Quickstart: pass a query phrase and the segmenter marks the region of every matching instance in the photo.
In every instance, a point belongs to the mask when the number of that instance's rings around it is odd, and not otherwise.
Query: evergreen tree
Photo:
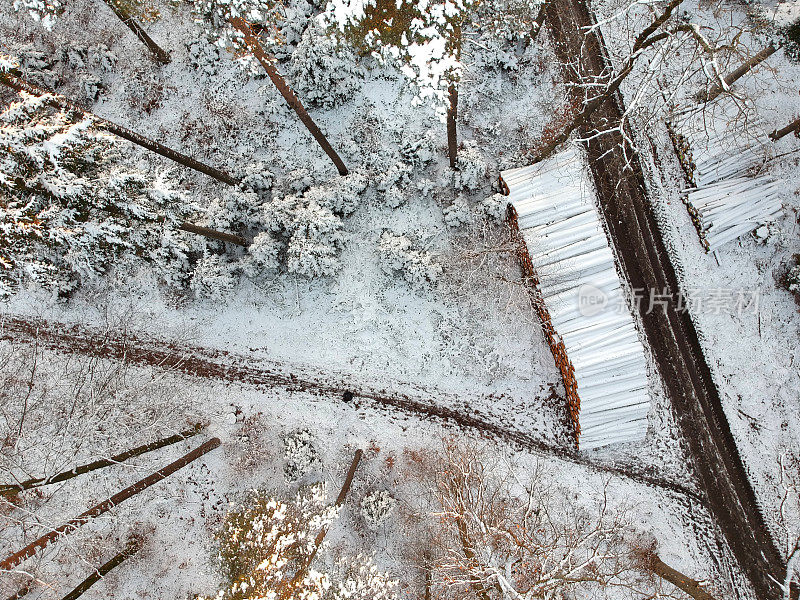
[[[153,176],[122,166],[113,137],[94,129],[92,116],[52,107],[49,97],[21,93],[19,99],[8,106],[0,115],[0,294],[9,295],[18,286],[30,283],[43,285],[66,297],[81,284],[109,271],[112,266],[124,263],[152,263],[165,283],[184,285],[189,277],[189,248],[178,228],[185,218],[196,210],[184,197],[167,186],[163,176]],[[4,59],[0,69],[7,69],[11,63]]]
[[[461,63],[462,29],[475,0],[433,0],[429,2],[418,2],[411,0],[375,0],[371,2],[360,0],[331,0],[326,16],[329,25],[345,39],[366,54],[373,53],[399,61],[406,77],[417,85],[418,93],[414,100],[418,103],[432,103],[446,120],[450,167],[457,168],[457,137],[456,128],[458,95],[457,84],[462,75],[463,67]]]
[[[281,4],[274,0],[195,0],[196,20],[203,28],[207,36],[220,47],[231,51],[240,57],[249,60],[253,59],[263,67],[273,84],[293,110],[315,140],[326,153],[335,165],[340,175],[348,175],[348,170],[341,158],[332,147],[326,137],[310,116],[300,100],[277,69],[275,57],[265,51],[258,36],[268,32],[269,40],[273,42],[277,40],[276,22]]]

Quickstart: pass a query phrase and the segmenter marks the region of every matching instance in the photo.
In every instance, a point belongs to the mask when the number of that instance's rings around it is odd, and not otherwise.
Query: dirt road
[[[682,503],[694,516],[704,513],[702,497],[689,487],[671,481],[652,469],[639,469],[592,460],[574,451],[568,443],[559,444],[536,438],[528,433],[499,423],[494,419],[475,410],[469,401],[465,410],[457,410],[467,399],[437,391],[404,384],[405,392],[376,388],[328,374],[299,371],[286,364],[262,361],[232,353],[115,332],[102,332],[79,326],[41,320],[9,318],[0,321],[0,340],[34,344],[53,351],[116,360],[125,360],[130,364],[175,370],[190,376],[240,384],[306,392],[335,401],[347,402],[356,408],[369,406],[401,418],[430,419],[507,443],[539,455],[552,457],[660,489]]]
[[[641,302],[640,312],[648,342],[657,362],[683,435],[691,453],[698,479],[706,494],[708,507],[725,536],[733,554],[761,600],[776,600],[783,592],[774,579],[783,580],[785,565],[759,510],[755,494],[748,479],[690,316],[670,302],[665,309],[646,314],[647,302]],[[619,123],[623,110],[622,99],[617,96],[603,105],[580,131],[581,137],[590,140],[586,145],[591,170],[606,222],[628,281],[633,288],[660,293],[667,289],[673,299],[678,297],[677,278],[648,200],[644,174],[633,149],[618,132],[592,137],[597,131]],[[576,83],[601,80],[610,72],[605,45],[599,32],[583,34],[595,21],[584,0],[552,0],[548,8],[547,23],[567,80]],[[580,91],[573,87],[576,97],[581,100]]]

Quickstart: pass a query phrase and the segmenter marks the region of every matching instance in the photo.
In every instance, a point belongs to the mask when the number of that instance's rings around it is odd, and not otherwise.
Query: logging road
[[[395,414],[433,420],[479,433],[537,454],[562,460],[660,489],[683,504],[687,511],[705,520],[704,499],[692,489],[664,478],[661,474],[651,469],[639,469],[591,460],[571,449],[569,444],[559,445],[536,438],[522,431],[509,428],[492,421],[471,407],[461,412],[451,407],[458,405],[452,396],[438,391],[418,390],[414,395],[363,386],[353,388],[353,383],[334,378],[324,373],[305,373],[299,376],[287,371],[287,365],[272,362],[259,364],[253,358],[205,348],[136,337],[129,334],[103,333],[80,326],[49,321],[20,318],[0,319],[0,340],[27,343],[37,343],[39,347],[62,353],[75,354],[114,360],[123,360],[130,364],[175,370],[193,377],[309,393],[335,401],[346,402],[357,408],[362,404]],[[350,392],[354,397],[344,400],[344,392]]]
[[[647,302],[641,302],[639,308],[646,336],[664,381],[681,430],[692,456],[698,480],[705,493],[707,506],[723,533],[736,559],[760,600],[775,600],[782,597],[782,588],[776,581],[783,581],[786,567],[760,512],[754,491],[749,481],[690,316],[671,302],[665,308],[646,314]],[[631,286],[648,294],[651,289],[660,294],[665,290],[675,299],[679,290],[676,275],[648,199],[643,171],[634,150],[618,131],[595,135],[618,125],[624,113],[622,98],[617,94],[598,109],[579,132],[585,143],[590,167],[604,217],[623,269]],[[611,69],[604,41],[598,28],[589,29],[596,21],[585,0],[551,0],[547,8],[546,21],[567,80],[579,103],[583,102],[581,83],[606,81]]]

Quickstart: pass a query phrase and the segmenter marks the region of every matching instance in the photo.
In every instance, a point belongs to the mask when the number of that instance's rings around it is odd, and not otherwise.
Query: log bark
[[[103,0],[121,21],[130,29],[139,40],[143,42],[154,56],[157,62],[164,64],[170,63],[170,55],[164,50],[151,38],[137,21],[113,0]]]
[[[250,243],[245,238],[231,234],[200,226],[186,222],[184,222],[177,229],[203,236],[212,239],[244,247],[249,247]]]
[[[287,600],[293,597],[294,591],[299,583],[307,573],[315,557],[317,552],[328,532],[328,528],[324,527],[317,535],[314,542],[314,549],[304,561],[290,581],[279,591],[277,596],[279,600]],[[363,450],[359,448],[356,452],[349,468],[344,482],[335,502],[334,506],[339,507],[343,504],[349,491],[357,469],[363,455]]]
[[[283,77],[278,71],[275,65],[275,59],[266,53],[248,23],[239,16],[230,20],[231,25],[243,34],[245,44],[266,71],[271,81],[311,134],[335,165],[340,175],[347,175],[348,171],[343,161],[335,151]]]
[[[22,491],[47,485],[63,482],[87,473],[119,463],[152,451],[160,449],[197,435],[202,430],[201,426],[197,425],[191,428],[174,435],[126,451],[108,458],[91,462],[46,478],[33,478],[14,484],[0,485],[0,495],[12,495]]]
[[[655,574],[677,587],[696,600],[716,600],[713,596],[704,590],[699,582],[684,574],[666,565],[656,554],[652,554],[649,558],[648,565]]]
[[[457,169],[457,134],[456,123],[457,115],[458,95],[457,84],[454,82],[449,85],[449,105],[447,113],[447,132],[449,160],[451,169]]]
[[[755,67],[777,51],[777,49],[774,45],[770,44],[741,65],[727,76],[723,79],[727,88],[750,71]],[[719,96],[724,90],[722,86],[717,84],[700,97],[701,102],[708,102]]]
[[[157,483],[214,449],[220,446],[220,438],[213,438],[172,463],[94,506],[75,518],[60,526],[34,541],[22,549],[5,558],[0,564],[0,571],[11,570],[63,535],[69,534],[96,517],[109,511],[119,504]]]
[[[769,134],[770,139],[777,141],[790,133],[794,132],[795,134],[800,136],[800,117],[794,121],[790,123],[782,129],[776,130]]]
[[[107,562],[96,569],[90,576],[85,579],[75,588],[72,591],[62,598],[62,600],[75,600],[79,597],[116,567],[138,552],[141,546],[141,542],[137,539],[132,539],[123,550]]]
[[[96,127],[106,131],[189,168],[205,174],[232,187],[238,185],[241,181],[225,172],[210,166],[143,136],[129,129],[95,115],[76,103],[62,96],[39,87],[26,81],[20,77],[9,73],[0,73],[0,83],[19,92],[24,92],[38,96],[49,94],[52,98],[50,105],[58,108],[70,110],[86,114],[94,118]]]

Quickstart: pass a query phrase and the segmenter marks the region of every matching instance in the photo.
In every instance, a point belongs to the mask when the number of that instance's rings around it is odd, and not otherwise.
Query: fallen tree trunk
[[[281,74],[277,70],[274,57],[267,54],[263,49],[248,23],[239,16],[230,20],[232,26],[243,34],[245,44],[266,71],[273,84],[294,111],[317,142],[333,162],[340,175],[348,175],[348,170],[342,160],[332,147],[323,133],[313,120]]]
[[[294,591],[296,587],[306,574],[315,557],[317,552],[328,532],[328,527],[323,527],[316,537],[314,543],[314,549],[304,561],[290,581],[279,591],[277,596],[279,600],[287,600],[292,598]],[[363,454],[363,450],[359,448],[356,452],[334,506],[339,507],[343,504],[348,493]]]
[[[44,535],[17,552],[9,556],[0,563],[0,571],[12,569],[25,560],[31,557],[54,541],[60,536],[69,534],[96,517],[112,509],[119,504],[157,483],[214,449],[220,446],[220,438],[213,438],[172,463],[94,506],[77,517],[60,526]]]
[[[126,546],[123,550],[107,562],[99,567],[88,577],[69,593],[61,599],[63,600],[75,600],[115,568],[121,564],[126,560],[137,553],[142,545],[139,539],[133,538]]]
[[[456,126],[458,99],[458,91],[456,83],[454,82],[449,85],[449,104],[447,114],[447,129],[448,149],[450,168],[457,169],[457,131]]]
[[[769,134],[770,139],[777,141],[790,133],[794,132],[796,135],[800,135],[800,117],[780,130],[776,130]]]
[[[19,76],[9,73],[0,73],[0,83],[19,92],[25,92],[37,96],[49,95],[53,98],[48,102],[52,106],[62,109],[66,109],[89,115],[94,118],[96,127],[106,131],[189,168],[205,174],[230,186],[235,186],[239,184],[240,180],[216,168],[212,167],[145,137],[129,129],[95,115],[79,105],[62,96],[41,88],[24,80]]]
[[[212,239],[244,247],[249,247],[250,243],[244,238],[233,234],[227,233],[185,222],[178,227],[178,229],[188,232],[193,233]]]
[[[696,600],[715,600],[715,598],[704,589],[698,581],[668,566],[653,552],[648,558],[648,565],[652,572],[677,587]]]
[[[103,0],[121,21],[131,30],[138,39],[144,43],[154,56],[157,61],[162,64],[166,64],[170,63],[170,59],[169,54],[165,51],[152,39],[135,19],[114,0]]]
[[[33,478],[14,484],[0,485],[0,495],[12,495],[22,491],[52,484],[63,482],[87,473],[116,464],[152,451],[160,449],[197,435],[203,429],[199,424],[191,428],[169,437],[147,444],[139,446],[108,458],[82,465],[46,478]]]
[[[703,95],[702,94],[699,101],[708,102],[716,98],[727,88],[777,51],[777,49],[774,45],[770,44],[748,60],[724,78],[725,88],[719,84],[715,85]]]
[[[675,10],[684,0],[671,0],[664,10],[637,37],[627,59],[616,76],[609,80],[604,92],[595,97],[589,99],[583,98],[584,107],[560,133],[538,150],[533,162],[535,164],[545,159],[558,147],[569,139],[573,131],[587,123],[595,111],[616,95],[623,81],[633,70],[637,59],[643,51],[669,36],[667,32],[655,33],[670,18]]]

